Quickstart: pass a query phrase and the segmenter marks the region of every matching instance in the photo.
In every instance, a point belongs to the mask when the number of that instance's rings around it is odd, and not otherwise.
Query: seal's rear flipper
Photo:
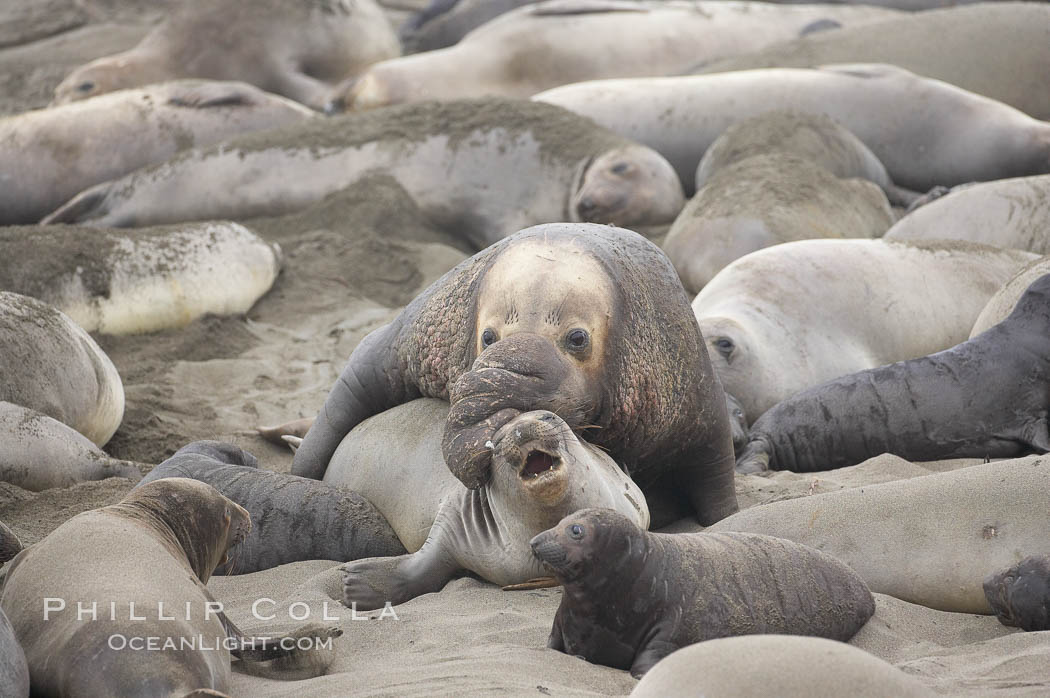
[[[293,681],[317,677],[325,674],[335,657],[332,640],[344,634],[341,628],[315,623],[309,623],[287,634],[274,637],[238,637],[238,647],[230,652],[240,660],[232,666],[242,673],[271,679]],[[231,622],[228,627],[234,627]]]
[[[501,588],[502,591],[520,591],[544,588],[551,588],[561,586],[561,584],[555,577],[541,577],[528,580],[522,583],[507,585]]]
[[[58,209],[42,219],[40,224],[73,223],[80,223],[99,218],[106,214],[108,210],[104,205],[107,199],[110,188],[109,183],[102,183],[83,191]]]
[[[285,435],[281,437],[283,442],[287,444],[293,453],[296,453],[298,449],[301,446],[303,439],[299,437],[290,435]]]
[[[265,439],[271,442],[279,445],[284,441],[284,437],[288,435],[294,436],[300,438],[304,438],[315,420],[314,417],[294,420],[281,424],[273,426],[260,426],[256,427],[257,433]]]

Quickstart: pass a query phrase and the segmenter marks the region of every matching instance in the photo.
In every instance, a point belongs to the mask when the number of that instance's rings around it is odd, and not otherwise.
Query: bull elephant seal
[[[859,23],[894,16],[894,12],[878,8],[819,5],[782,6],[768,3],[731,1],[706,3],[672,0],[656,3],[625,0],[551,0],[510,11],[474,31],[449,48],[382,61],[333,91],[333,108],[366,109],[428,99],[453,99],[491,95],[525,98],[554,86],[602,78],[680,74],[697,61],[744,53],[801,35],[820,21],[830,20],[839,24]]]
[[[152,470],[136,488],[141,488],[151,481],[164,478],[190,478],[206,483],[246,510],[254,523],[244,540],[231,550],[229,562],[218,565],[215,575],[246,574],[297,561],[321,559],[341,561],[403,554],[405,550],[388,523],[372,504],[359,494],[308,479],[260,469],[254,456],[230,444],[212,441],[190,443]]]
[[[119,374],[108,357],[91,337],[67,316],[45,303],[19,294],[0,291],[0,375],[0,400],[34,410],[72,427],[97,445],[104,445],[121,424],[124,410],[124,390]],[[20,264],[29,261],[20,257]]]
[[[977,318],[970,333],[970,338],[973,338],[1005,320],[1014,310],[1021,297],[1031,285],[1045,275],[1050,273],[1050,258],[1044,257],[1032,262],[1023,268],[994,294]]]
[[[231,653],[245,664],[261,660],[309,658],[308,651],[281,648],[280,639],[247,638],[227,619],[205,585],[215,567],[250,530],[249,514],[209,486],[187,478],[159,480],[132,492],[117,504],[77,515],[16,557],[8,570],[0,601],[25,652],[34,693],[52,696],[107,696],[140,694],[145,683],[154,695],[183,696],[202,689],[224,692],[229,690]],[[311,624],[306,632],[292,635],[320,639],[342,633]],[[155,643],[156,651],[131,651],[137,641],[142,649]],[[69,574],[70,564],[76,560],[76,574]]]
[[[539,0],[432,0],[428,6],[413,16],[399,28],[398,35],[401,40],[403,52],[407,54],[434,50],[454,45],[468,33],[478,27],[499,16],[524,5],[535,4]]]
[[[557,526],[533,538],[531,545],[537,557],[548,565],[565,588],[547,646],[596,663],[629,670],[637,679],[678,648],[706,640],[736,635],[772,633],[817,636],[847,642],[875,612],[875,600],[859,576],[842,563],[821,551],[769,536],[744,534],[683,533],[675,534],[648,533],[618,513],[603,509],[588,509],[566,516]]]
[[[242,225],[222,221],[134,230],[100,230],[69,226],[8,227],[0,229],[0,256],[21,260],[20,264],[0,268],[0,289],[33,296],[59,309],[86,330],[108,334],[132,334],[181,327],[206,314],[224,315],[246,313],[273,285],[281,269],[281,251],[277,243],[268,243]]]
[[[343,437],[365,418],[420,396],[453,400],[442,451],[455,476],[472,489],[488,480],[490,451],[485,445],[498,428],[520,411],[546,409],[558,414],[572,429],[589,429],[588,441],[607,450],[647,494],[661,489],[675,493],[703,521],[716,521],[737,509],[733,478],[734,454],[725,397],[711,364],[685,294],[671,264],[657,247],[632,231],[607,226],[565,223],[536,226],[519,232],[458,265],[415,299],[393,322],[371,333],[357,346],[295,456],[292,473],[320,479]]]
[[[755,472],[769,468],[803,472],[855,465],[886,452],[915,462],[960,458],[1008,458],[1050,451],[1048,416],[1050,412],[1050,349],[1045,344],[1050,332],[1050,273],[1031,284],[1009,318],[978,336],[939,353],[847,375],[800,392],[771,408],[751,425],[748,445],[738,460],[737,472]]]
[[[776,695],[782,698],[805,698],[840,695],[845,692],[856,698],[932,698],[936,695],[913,677],[869,653],[846,644],[821,638],[780,635],[748,635],[711,640],[691,645],[673,653],[650,671],[630,694],[632,698],[667,698],[671,696],[701,695],[707,698],[724,698],[765,695],[775,688]]]
[[[312,118],[313,112],[294,102],[243,83],[187,80],[116,92],[74,104],[32,111],[0,120],[0,225],[35,223],[85,188],[122,176],[144,166],[164,161],[185,148],[207,146],[247,132],[280,127]]]
[[[366,68],[370,64],[399,55],[400,49],[396,35],[374,0],[301,0],[293,3],[270,0],[231,4],[222,0],[193,0],[181,4],[136,46],[124,52],[100,58],[74,70],[55,89],[54,104],[62,104],[112,91],[181,78],[203,78],[243,81],[318,109],[324,106],[324,98],[333,84]]]
[[[985,580],[983,586],[987,600],[1002,624],[1013,627],[1018,627],[1028,632],[1050,630],[1050,554],[1027,557],[1011,567],[992,574]]]
[[[401,405],[364,421],[342,441],[325,474],[325,482],[348,487],[372,501],[387,517],[412,555],[349,562],[342,567],[344,603],[360,610],[380,609],[386,603],[398,604],[425,593],[439,591],[451,578],[467,570],[501,586],[522,583],[548,574],[529,549],[529,539],[578,509],[599,506],[617,510],[643,529],[649,525],[649,511],[642,492],[606,453],[577,438],[562,419],[547,411],[524,412],[503,426],[492,438],[493,475],[486,486],[469,491],[448,471],[441,454],[442,433],[449,406],[443,401],[428,398]]]
[[[886,197],[877,185],[863,179],[841,179],[809,160],[782,151],[746,158],[720,169],[702,185],[673,223],[663,244],[687,291],[695,294],[731,262],[756,250],[785,242],[821,238],[878,238],[894,223],[894,216]]]
[[[47,218],[46,222],[86,222],[99,226],[134,226],[202,219],[272,216],[306,207],[378,171],[392,175],[416,201],[425,216],[481,248],[527,225],[564,220],[583,220],[624,225],[656,225],[672,221],[684,204],[681,186],[669,163],[652,150],[632,143],[560,108],[517,101],[495,99],[409,105],[335,120],[312,121],[263,134],[252,134],[211,149],[188,151],[170,161],[89,189]]]
[[[1050,174],[985,182],[956,189],[910,212],[886,232],[885,239],[912,240],[957,239],[1004,248],[1027,250],[1041,255],[1050,254],[1050,235],[1046,223],[1050,218]]]
[[[849,373],[938,352],[965,341],[977,316],[1000,286],[1035,256],[1028,253],[957,242],[919,244],[876,240],[810,240],[781,244],[744,256],[723,269],[698,295],[692,305],[725,391],[736,397],[752,420],[799,391]]]
[[[692,178],[706,149],[733,123],[773,110],[789,110],[828,115],[858,137],[880,159],[895,184],[915,192],[974,181],[1050,173],[1050,126],[1002,103],[891,65],[875,64],[826,65],[816,69],[768,69],[693,76],[606,80],[561,87],[536,95],[534,99],[565,107],[631,139],[663,153],[686,182]],[[911,115],[908,119],[895,118],[903,109]]]
[[[1035,456],[976,465],[947,472],[769,503],[742,511],[708,529],[720,532],[736,531],[773,535],[817,548],[839,559],[858,572],[872,591],[948,612],[988,614],[992,612],[981,583],[990,574],[1016,563],[1020,555],[1050,554],[1050,540],[1040,532],[1045,531],[1050,507],[1050,458]]]

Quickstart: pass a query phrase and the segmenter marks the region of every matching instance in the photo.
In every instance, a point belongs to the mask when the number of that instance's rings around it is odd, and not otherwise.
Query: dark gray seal
[[[469,32],[492,19],[521,6],[535,3],[540,0],[432,0],[428,6],[410,18],[399,28],[398,33],[401,40],[403,53],[408,54],[434,50],[454,45]]]
[[[677,649],[693,643],[728,636],[770,633],[815,636],[847,642],[875,612],[875,601],[862,579],[846,565],[818,550],[786,540],[757,534],[725,533],[658,534],[646,532],[615,511],[588,508],[566,517],[559,525],[533,538],[531,545],[537,557],[545,561],[565,588],[547,646],[591,662],[628,670],[637,678]]]
[[[984,581],[983,586],[986,598],[1000,621],[1003,625],[1020,628],[1026,631],[1041,631],[1050,630],[1050,555],[1037,555],[1028,557],[1006,569],[991,575]]]
[[[223,575],[252,573],[296,561],[323,559],[343,562],[362,558],[381,557],[405,554],[406,550],[387,521],[371,503],[355,492],[302,477],[260,469],[254,456],[231,444],[214,441],[198,441],[183,447],[147,475],[136,488],[161,478],[189,478],[207,483],[249,512],[253,525],[244,540],[231,550],[230,560],[218,566],[214,574]]]
[[[749,443],[738,461],[737,472],[750,473],[772,468],[800,472],[832,469],[856,464],[885,452],[910,460],[925,461],[952,458],[1007,458],[1050,451],[1048,428],[1050,361],[1050,273],[1032,283],[1007,319],[972,339],[938,353],[844,376],[801,392],[772,407],[751,425]]]

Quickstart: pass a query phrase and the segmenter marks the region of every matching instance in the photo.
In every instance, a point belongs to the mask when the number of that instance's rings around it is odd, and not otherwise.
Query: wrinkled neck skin
[[[202,584],[206,584],[218,563],[221,552],[213,551],[212,541],[195,540],[184,531],[176,531],[167,519],[151,508],[139,502],[122,502],[106,509],[107,511],[151,528],[160,538],[163,544],[176,559],[185,561],[188,567]]]
[[[563,220],[569,221],[577,223],[584,222],[577,209],[576,202],[578,196],[584,185],[587,174],[590,168],[597,158],[592,156],[579,163],[574,173],[571,186],[568,190],[563,206]]]

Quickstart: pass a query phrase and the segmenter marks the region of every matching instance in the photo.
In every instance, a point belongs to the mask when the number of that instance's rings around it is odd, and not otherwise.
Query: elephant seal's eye
[[[578,540],[583,538],[585,532],[583,527],[578,524],[571,524],[567,529],[569,536],[574,539]]]
[[[95,88],[95,84],[90,81],[85,81],[77,86],[77,90],[81,92],[89,92]]]
[[[725,337],[721,337],[713,341],[713,343],[718,352],[728,359],[736,347],[734,343],[731,339]]]
[[[611,168],[611,172],[615,174],[622,174],[626,172],[629,168],[628,163],[622,162],[616,164]]]
[[[483,348],[486,348],[495,343],[498,339],[496,332],[490,328],[486,328],[481,335],[481,343]]]
[[[566,335],[566,343],[568,348],[572,351],[581,351],[587,348],[590,343],[590,337],[588,332],[583,329],[577,328],[569,331]]]

